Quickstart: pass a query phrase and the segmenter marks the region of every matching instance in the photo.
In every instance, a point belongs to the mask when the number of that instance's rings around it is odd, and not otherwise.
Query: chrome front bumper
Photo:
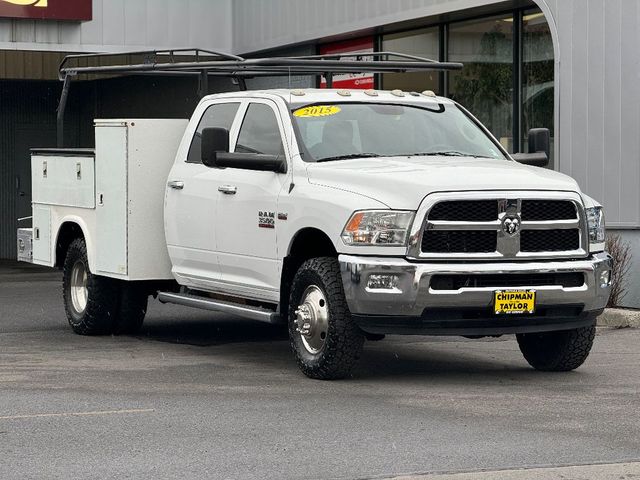
[[[504,287],[504,289],[532,289],[536,291],[536,308],[572,306],[582,319],[590,315],[594,317],[606,306],[610,292],[610,284],[601,284],[601,274],[612,267],[611,257],[606,253],[599,253],[583,260],[519,262],[435,263],[410,262],[400,258],[368,257],[340,255],[339,260],[347,303],[353,316],[361,317],[396,318],[400,320],[404,317],[423,318],[426,310],[452,311],[470,309],[486,312],[486,317],[491,317],[494,292],[501,287],[467,287],[456,290],[435,290],[431,288],[431,278],[436,275],[575,273],[580,272],[584,274],[585,281],[582,286],[568,288],[559,285]],[[393,288],[369,288],[370,275],[392,275],[397,277]],[[517,316],[520,322],[526,322],[527,316]]]

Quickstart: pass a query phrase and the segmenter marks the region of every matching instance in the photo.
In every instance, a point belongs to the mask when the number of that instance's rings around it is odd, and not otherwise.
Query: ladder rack
[[[325,76],[328,88],[332,88],[333,76],[337,74],[382,73],[395,73],[460,70],[464,66],[460,63],[441,62],[426,58],[394,52],[373,52],[364,54],[348,53],[302,56],[261,58],[245,58],[231,54],[194,48],[179,49],[69,55],[64,58],[59,67],[59,79],[64,82],[57,114],[58,147],[62,147],[64,138],[64,117],[71,81],[81,75],[134,75],[199,76],[199,95],[204,96],[208,91],[208,80],[209,76],[220,77],[228,77],[236,80],[241,90],[246,90],[246,78],[272,76]],[[142,57],[140,61],[128,63],[118,63],[124,57]],[[182,57],[191,57],[188,61]]]

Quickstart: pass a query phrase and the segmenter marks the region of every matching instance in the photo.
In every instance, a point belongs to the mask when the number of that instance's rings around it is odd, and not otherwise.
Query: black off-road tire
[[[139,332],[143,324],[147,309],[149,293],[147,288],[142,284],[134,282],[120,281],[120,303],[114,332],[116,335],[125,334],[134,334]]]
[[[364,335],[352,318],[346,302],[338,261],[331,257],[319,257],[307,261],[302,264],[295,275],[292,283],[289,300],[288,323],[290,342],[299,367],[305,375],[311,378],[324,380],[339,379],[349,376],[363,349]],[[314,284],[325,295],[329,315],[328,330],[322,350],[315,354],[309,352],[302,342],[301,336],[296,330],[296,310],[306,289]]]
[[[596,326],[592,326],[563,331],[527,334],[517,334],[517,339],[521,352],[529,364],[537,370],[549,372],[567,372],[578,368],[584,363],[588,356],[592,347],[596,332]]]
[[[95,275],[90,271],[85,240],[79,237],[73,241],[68,248],[63,267],[63,298],[66,315],[70,325],[76,334],[85,335],[108,335],[114,333],[119,304],[119,290],[117,281],[110,278]],[[83,263],[87,273],[87,297],[86,306],[83,311],[77,311],[73,305],[71,294],[71,278],[73,269],[77,262]]]

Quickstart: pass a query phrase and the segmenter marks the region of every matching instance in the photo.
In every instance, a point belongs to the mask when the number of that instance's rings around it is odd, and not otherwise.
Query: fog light
[[[601,272],[600,277],[600,287],[603,288],[609,287],[611,284],[611,272],[610,270],[606,270]]]
[[[397,275],[379,274],[374,275],[370,275],[368,279],[367,289],[372,290],[398,290],[399,277]]]

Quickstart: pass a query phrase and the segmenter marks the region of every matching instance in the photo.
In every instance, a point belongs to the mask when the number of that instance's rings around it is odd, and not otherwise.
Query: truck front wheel
[[[581,366],[589,355],[595,337],[596,327],[592,326],[571,330],[517,335],[517,340],[521,351],[524,357],[531,366],[540,371],[557,372],[564,372],[573,370]]]
[[[63,295],[65,311],[70,325],[75,333],[82,335],[103,335],[113,333],[114,327],[119,305],[119,291],[117,281],[109,278],[97,276],[90,272],[85,239],[79,238],[73,241],[68,248],[63,267]]]
[[[306,261],[300,266],[293,280],[290,295],[288,321],[290,340],[298,365],[306,376],[316,379],[337,379],[347,377],[360,356],[364,342],[364,335],[352,319],[346,302],[338,263],[335,258],[321,257]]]

